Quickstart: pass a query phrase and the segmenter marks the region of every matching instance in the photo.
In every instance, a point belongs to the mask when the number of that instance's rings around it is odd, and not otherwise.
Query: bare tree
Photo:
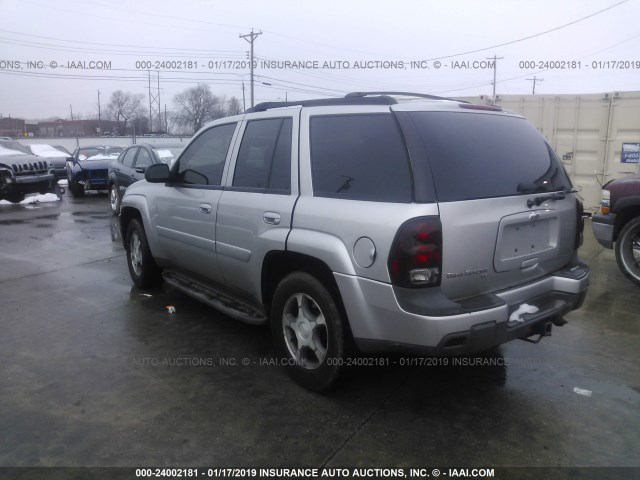
[[[127,122],[133,117],[136,117],[136,114],[141,111],[141,107],[144,96],[141,94],[135,94],[119,90],[112,93],[110,101],[106,108],[106,115],[116,121],[116,128],[121,135],[126,133]]]
[[[228,116],[240,114],[243,111],[241,102],[240,101],[237,97],[233,96],[228,100],[227,111]]]
[[[224,108],[224,99],[213,95],[208,85],[204,84],[200,84],[195,87],[190,88],[178,94],[174,97],[173,102],[177,110],[176,119],[179,124],[184,125],[191,126],[194,133],[197,131],[207,122],[225,116],[226,112]]]

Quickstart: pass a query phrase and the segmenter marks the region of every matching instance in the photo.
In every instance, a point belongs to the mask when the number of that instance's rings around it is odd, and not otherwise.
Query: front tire
[[[271,310],[271,324],[274,347],[279,360],[285,364],[288,374],[300,385],[310,390],[319,392],[328,390],[336,384],[344,368],[347,332],[346,321],[333,294],[316,278],[303,272],[295,272],[284,278],[277,287],[273,298]]]
[[[139,220],[133,219],[129,224],[127,231],[127,240],[126,244],[127,260],[130,275],[135,285],[141,288],[147,288],[156,286],[160,284],[162,280],[161,271],[157,266],[151,254],[148,244],[143,226]]]
[[[69,182],[69,183],[68,187],[74,198],[84,197],[85,192],[83,186],[78,184],[74,182]]]
[[[624,227],[618,236],[615,247],[616,260],[620,269],[625,276],[633,282],[640,286],[640,217],[628,222]]]
[[[116,184],[111,184],[109,188],[109,196],[110,204],[113,215],[118,215],[120,212],[121,197],[120,193],[119,188]]]

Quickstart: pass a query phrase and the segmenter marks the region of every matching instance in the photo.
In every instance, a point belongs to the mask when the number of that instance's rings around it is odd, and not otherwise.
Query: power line
[[[630,1],[631,0],[623,0],[606,8],[605,8],[586,16],[560,26],[515,40],[479,49],[464,52],[450,55],[426,59],[426,61],[438,60],[456,57],[485,51],[517,43],[541,36],[571,26],[605,12]]]
[[[138,48],[158,50],[181,51],[191,51],[205,53],[238,53],[237,51],[227,50],[192,49],[188,48],[164,47],[119,44],[115,44],[95,42],[91,42],[79,40],[69,40],[53,37],[29,34],[4,29],[0,29],[0,32],[48,40],[71,43],[75,45],[80,44],[104,46],[113,47]]]

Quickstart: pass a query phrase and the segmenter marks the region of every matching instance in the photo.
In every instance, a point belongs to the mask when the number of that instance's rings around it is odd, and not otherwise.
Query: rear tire
[[[616,260],[621,271],[627,278],[638,285],[640,285],[640,216],[628,222],[624,227],[618,236],[615,247]]]
[[[287,372],[293,380],[305,388],[319,392],[326,391],[333,387],[340,377],[346,362],[346,341],[348,337],[347,320],[342,314],[337,301],[328,289],[316,278],[306,273],[296,272],[284,278],[277,287],[273,298],[271,310],[271,326],[274,345],[278,361],[284,364]]]
[[[127,261],[130,275],[135,285],[141,288],[147,288],[159,285],[162,281],[161,271],[157,266],[151,254],[148,244],[143,226],[139,220],[133,219],[129,224],[127,231],[127,239],[126,243]]]

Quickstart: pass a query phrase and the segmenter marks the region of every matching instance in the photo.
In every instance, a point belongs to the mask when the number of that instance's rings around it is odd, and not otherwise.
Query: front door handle
[[[212,205],[204,203],[203,203],[199,205],[199,209],[200,213],[206,214],[210,214],[212,210]]]
[[[275,212],[265,212],[263,216],[263,221],[268,224],[274,225],[278,225],[280,223],[281,219],[280,214],[279,214]]]

